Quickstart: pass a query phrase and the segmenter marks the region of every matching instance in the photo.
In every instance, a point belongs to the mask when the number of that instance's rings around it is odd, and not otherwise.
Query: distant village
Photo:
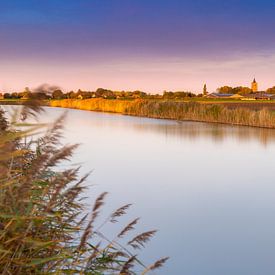
[[[209,93],[207,89],[207,85],[205,84],[201,93],[197,94],[191,92],[181,91],[171,92],[173,91],[165,91],[161,94],[152,94],[143,92],[138,90],[134,91],[114,91],[107,89],[99,88],[95,91],[86,91],[80,90],[67,92],[63,92],[60,88],[47,85],[43,85],[31,91],[27,86],[22,92],[10,92],[0,93],[0,100],[25,100],[33,98],[43,100],[58,99],[80,99],[78,100],[94,98],[115,99],[136,99],[140,98],[149,99],[169,99],[173,100],[193,98],[215,99],[242,100],[275,100],[275,86],[264,91],[259,91],[258,87],[258,83],[254,77],[250,88],[241,86],[235,87],[225,86],[218,88],[216,92]]]
[[[251,84],[251,88],[245,87],[238,87],[234,88],[226,86],[222,87],[218,89],[218,92],[208,94],[207,90],[206,85],[204,87],[203,96],[207,98],[218,99],[218,98],[223,99],[228,99],[249,100],[274,100],[275,98],[275,87],[271,88],[266,91],[259,91],[258,86],[259,88],[258,83],[254,77],[254,79]],[[223,91],[229,91],[228,93],[224,93]]]

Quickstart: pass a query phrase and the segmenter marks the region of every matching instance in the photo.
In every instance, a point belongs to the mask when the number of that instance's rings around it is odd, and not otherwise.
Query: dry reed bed
[[[241,108],[229,109],[222,105],[214,104],[202,104],[194,102],[177,102],[167,101],[145,100],[140,99],[131,101],[129,100],[118,100],[96,99],[76,100],[66,99],[64,100],[54,100],[50,102],[50,106],[55,107],[70,108],[75,109],[95,111],[119,113],[129,115],[146,117],[151,118],[168,119],[186,121],[195,121],[217,123],[223,123],[227,124],[248,126],[270,128],[275,128],[275,114],[266,108],[259,110],[253,110],[246,108]]]

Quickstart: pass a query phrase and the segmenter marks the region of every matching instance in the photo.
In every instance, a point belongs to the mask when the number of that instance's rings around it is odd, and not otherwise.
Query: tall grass
[[[113,100],[98,98],[94,98],[96,99],[86,99],[82,100],[72,99],[56,100],[52,100],[49,102],[50,106],[55,107],[69,108],[76,109],[94,111],[108,112],[119,113],[125,113],[125,110],[129,108],[134,105],[136,101],[132,100]]]
[[[112,238],[101,233],[101,228],[107,223],[115,223],[126,213],[131,205],[125,205],[116,210],[100,225],[98,221],[107,193],[101,194],[95,201],[90,213],[86,214],[87,206],[83,201],[86,188],[84,184],[88,175],[81,178],[78,177],[79,168],[60,170],[60,164],[71,157],[77,145],[62,146],[59,141],[62,134],[62,127],[65,116],[61,117],[50,126],[26,123],[26,119],[31,115],[36,115],[43,110],[37,105],[23,107],[21,112],[16,112],[8,122],[5,117],[3,111],[0,110],[0,274],[91,274],[135,274],[135,269],[144,270],[143,274],[160,267],[167,259],[162,259],[147,267],[137,258],[135,250],[144,246],[147,241],[155,234],[155,230],[147,231],[129,239],[126,247],[121,244],[121,239],[128,237],[129,232],[135,229],[138,219],[131,222]],[[47,127],[46,132],[42,131],[43,127]]]
[[[58,100],[50,102],[50,106],[56,107],[71,108],[86,110],[121,113],[129,115],[153,118],[161,118],[165,119],[197,121],[205,122],[220,123],[249,126],[271,128],[275,128],[275,114],[267,109],[255,110],[238,107],[230,109],[223,105],[217,104],[205,104],[194,102],[181,102],[148,100],[140,99],[131,101],[121,100],[92,99],[82,100],[69,100]]]

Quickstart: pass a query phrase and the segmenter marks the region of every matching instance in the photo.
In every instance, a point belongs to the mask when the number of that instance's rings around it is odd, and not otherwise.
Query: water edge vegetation
[[[76,99],[64,99],[60,100],[53,100],[49,101],[49,106],[94,111],[118,113],[128,115],[162,119],[169,119],[183,121],[195,121],[215,123],[220,123],[236,125],[270,128],[275,128],[275,113],[267,107],[259,108],[260,103],[257,103],[256,108],[243,107],[240,102],[240,106],[237,102],[234,107],[230,107],[225,104],[209,103],[189,101],[154,100],[139,99],[133,100],[120,100],[98,99],[84,99],[80,100]],[[247,105],[253,106],[254,102]]]
[[[16,111],[8,122],[5,116],[4,111],[0,109],[0,274],[91,274],[95,275],[112,274],[119,274],[123,275],[136,274],[137,267],[142,271],[137,274],[145,274],[160,267],[166,262],[167,258],[163,258],[148,266],[144,265],[136,255],[135,250],[143,247],[157,231],[152,230],[133,236],[124,246],[120,242],[134,229],[139,219],[134,219],[112,238],[103,234],[101,230],[102,226],[118,222],[120,217],[125,215],[131,205],[127,204],[117,209],[106,219],[99,223],[100,214],[106,198],[107,193],[103,193],[97,197],[89,214],[83,200],[87,175],[79,179],[79,168],[60,169],[59,164],[70,159],[77,145],[63,146],[59,142],[65,117],[61,117],[51,125],[35,124],[26,122],[29,116],[35,116],[42,111],[41,106],[33,104],[22,107],[21,111]],[[41,130],[46,127],[45,132]]]

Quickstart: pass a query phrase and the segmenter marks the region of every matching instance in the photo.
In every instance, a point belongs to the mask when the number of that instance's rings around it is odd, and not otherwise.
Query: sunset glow
[[[66,90],[80,89],[93,90],[99,87],[104,87],[116,90],[133,90],[138,89],[154,93],[166,90],[188,90],[201,93],[203,83],[208,83],[208,88],[212,91],[224,84],[235,86],[241,85],[249,86],[252,78],[256,77],[261,88],[265,89],[274,85],[275,54],[274,17],[275,5],[274,1],[266,0],[261,1],[235,0],[226,1],[208,0],[189,1],[185,0],[154,1],[142,0],[137,1],[115,0],[73,1],[75,0],[23,1],[15,0],[13,1],[0,1],[0,34],[1,38],[0,51],[0,89],[4,91],[21,90],[27,86],[33,87],[45,82],[60,86]]]

